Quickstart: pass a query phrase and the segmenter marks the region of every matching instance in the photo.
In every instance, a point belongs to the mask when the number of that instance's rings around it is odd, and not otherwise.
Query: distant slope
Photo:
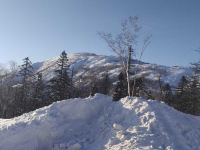
[[[98,55],[90,53],[77,53],[73,54],[69,54],[69,63],[72,70],[73,67],[74,73],[74,78],[76,82],[82,77],[82,78],[93,75],[97,76],[97,78],[101,77],[105,72],[108,72],[111,78],[115,81],[121,69],[120,67],[120,63],[118,58],[114,56],[108,56]],[[183,75],[191,75],[191,69],[177,66],[175,67],[160,66],[160,65],[145,63],[143,62],[133,61],[132,64],[137,71],[137,75],[141,76],[145,76],[147,78],[151,80],[157,80],[158,76],[158,74],[162,74],[161,79],[165,82],[169,83],[172,85],[176,86],[178,82]],[[53,76],[54,70],[56,67],[56,62],[58,58],[59,57],[56,57],[51,59],[33,64],[36,73],[37,72],[42,72],[44,76],[45,79],[48,80]]]
[[[70,150],[100,150],[104,149],[115,150],[177,150],[196,150],[200,149],[200,117],[196,117],[181,113],[166,105],[157,101],[145,100],[138,98],[133,98],[131,99],[125,98],[118,102],[112,102],[110,97],[98,94],[96,96],[83,99],[72,99],[54,103],[52,105],[37,110],[13,119],[0,119],[0,149],[3,150]]]

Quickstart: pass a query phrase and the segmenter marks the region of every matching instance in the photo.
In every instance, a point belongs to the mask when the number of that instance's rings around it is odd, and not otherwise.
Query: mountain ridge
[[[74,73],[75,81],[79,78],[93,74],[99,76],[97,77],[101,76],[106,72],[108,72],[109,76],[115,80],[117,79],[117,77],[121,70],[119,58],[117,56],[109,55],[110,56],[104,55],[98,55],[94,53],[82,52],[84,53],[72,53],[68,54],[70,68],[72,69],[73,68]],[[147,78],[152,80],[156,80],[158,74],[161,74],[161,79],[165,82],[170,84],[174,86],[176,86],[180,79],[183,75],[189,75],[189,77],[192,73],[191,69],[187,67],[177,66],[171,66],[173,67],[161,65],[148,63],[140,61],[135,61],[135,59],[132,63],[132,64],[137,71],[137,75],[143,75]],[[39,62],[33,64],[34,70],[36,72],[40,72],[44,74],[44,79],[47,80],[53,76],[53,70],[55,70],[56,66],[56,60],[60,57],[58,56]]]

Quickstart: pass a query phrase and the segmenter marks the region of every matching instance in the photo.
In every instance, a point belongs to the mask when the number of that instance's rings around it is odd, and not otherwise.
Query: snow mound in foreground
[[[94,96],[84,99],[73,99],[57,102],[47,107],[42,108],[30,113],[11,119],[0,119],[0,150],[57,150],[100,150],[104,149],[115,150],[148,150],[152,149],[165,150],[195,150],[200,149],[200,117],[196,117],[184,114],[177,111],[164,104],[157,101],[148,100],[144,100],[140,98],[133,98],[131,99],[125,98],[118,102],[112,102],[111,97],[98,94]]]

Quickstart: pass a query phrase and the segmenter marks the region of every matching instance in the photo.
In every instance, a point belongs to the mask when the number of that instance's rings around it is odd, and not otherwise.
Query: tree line
[[[32,63],[28,57],[23,59],[23,63],[20,67],[18,71],[14,71],[10,73],[5,77],[1,78],[0,95],[0,116],[3,118],[9,118],[23,114],[50,104],[57,101],[67,99],[78,97],[82,97],[93,96],[97,93],[101,93],[107,95],[113,96],[113,101],[117,101],[124,97],[129,96],[128,90],[130,90],[131,96],[142,97],[148,99],[157,99],[163,101],[169,105],[183,112],[196,115],[200,115],[200,62],[194,63],[192,64],[193,68],[193,76],[183,76],[180,81],[178,85],[175,89],[170,86],[170,84],[162,82],[159,75],[158,81],[152,81],[145,78],[145,76],[140,76],[136,77],[132,72],[130,79],[130,89],[128,89],[128,86],[126,74],[123,70],[119,73],[117,81],[111,79],[108,72],[106,72],[100,77],[93,74],[86,77],[81,77],[75,82],[73,75],[74,70],[70,67],[68,58],[67,53],[63,51],[57,61],[53,77],[48,81],[44,80],[42,72],[35,72]],[[153,85],[151,84],[157,85],[155,89],[151,89],[149,85]],[[76,84],[82,79],[83,84]]]
[[[130,80],[131,86],[131,91],[134,87],[136,89],[134,93],[133,92],[131,96],[142,97],[145,99],[159,100],[164,102],[169,105],[182,112],[194,115],[200,115],[200,79],[199,81],[200,75],[197,76],[197,74],[193,74],[192,76],[182,76],[176,88],[172,88],[170,84],[169,83],[165,83],[160,81],[155,81],[157,82],[158,85],[161,83],[160,87],[159,87],[155,90],[156,89],[150,90],[146,83],[148,82],[147,79],[143,78],[143,77],[136,79],[136,82],[134,86],[133,85],[134,79]],[[115,87],[112,95],[113,99],[113,101],[118,101],[122,98],[128,96],[128,91],[126,78],[124,73],[121,72],[118,77],[118,81]],[[156,84],[155,82],[151,83]]]
[[[69,64],[67,53],[63,51],[56,63],[56,68],[52,77],[49,81],[44,80],[42,72],[35,72],[32,63],[28,57],[23,59],[23,63],[18,71],[13,63],[10,73],[5,73],[0,76],[1,81],[0,86],[0,117],[5,118],[9,118],[20,115],[22,114],[50,104],[56,101],[78,97],[82,97],[93,96],[97,93],[101,93],[107,95],[113,96],[113,101],[117,101],[124,97],[129,96],[129,97],[133,96],[142,97],[148,99],[157,99],[163,101],[169,105],[183,112],[196,115],[200,115],[200,66],[200,62],[193,63],[193,74],[191,77],[187,76],[183,76],[175,89],[171,87],[169,83],[164,83],[161,79],[162,73],[158,74],[158,81],[152,81],[142,76],[138,76],[138,71],[136,68],[136,64],[134,64],[134,60],[140,62],[141,59],[145,50],[150,43],[151,35],[144,37],[141,47],[138,47],[139,39],[138,39],[141,28],[138,22],[138,17],[130,17],[122,23],[120,32],[115,38],[112,34],[100,32],[99,34],[102,39],[105,40],[108,45],[114,53],[118,56],[121,68],[121,71],[116,82],[109,77],[109,73],[106,72],[100,77],[94,73],[84,77],[80,76],[79,79],[74,80],[74,69]],[[154,89],[149,87],[152,85],[157,85]]]
[[[161,81],[162,72],[158,75],[158,83],[157,90],[148,89],[148,87],[144,85],[149,81],[146,81],[145,77],[139,77],[141,78],[136,77],[137,73],[137,70],[132,62],[132,59],[140,61],[146,48],[150,44],[151,40],[151,35],[144,36],[142,42],[140,37],[141,33],[140,32],[142,28],[139,24],[139,18],[136,16],[133,17],[130,17],[123,21],[121,25],[121,29],[119,33],[115,36],[110,33],[100,32],[99,34],[101,38],[105,41],[110,49],[118,56],[121,63],[122,68],[122,72],[118,75],[118,81],[114,90],[113,96],[113,100],[117,101],[121,98],[128,96],[141,96],[149,99],[159,99],[165,102],[175,108],[183,112],[192,114],[196,115],[200,115],[200,61],[192,64],[193,68],[193,73],[192,77],[187,77],[183,76],[177,88],[172,89],[169,83],[165,83]],[[143,43],[139,48],[138,43]]]
[[[56,62],[55,69],[52,78],[48,81],[44,80],[42,72],[35,72],[32,63],[28,57],[23,59],[23,64],[18,68],[20,70],[14,69],[9,73],[4,74],[1,78],[0,91],[0,118],[9,118],[21,115],[21,114],[26,113],[50,104],[57,101],[78,97],[88,97],[89,95],[94,96],[96,92],[109,95],[112,89],[112,83],[107,72],[102,75],[102,78],[99,79],[94,75],[89,76],[84,78],[80,77],[80,80],[84,80],[81,84],[74,81],[73,73],[74,69],[70,67],[68,58],[67,54],[64,50]]]

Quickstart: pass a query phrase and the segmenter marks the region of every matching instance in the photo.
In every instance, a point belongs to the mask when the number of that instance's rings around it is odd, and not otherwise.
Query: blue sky
[[[151,44],[147,49],[143,57],[143,61],[167,65],[187,65],[191,62],[197,60],[200,55],[198,55],[193,51],[200,47],[200,0],[0,0],[0,62],[4,63],[10,60],[14,60],[20,63],[24,57],[29,56],[33,62],[40,61],[59,55],[62,50],[66,50],[68,53],[81,52],[93,52],[99,54],[106,54],[110,56],[111,52],[104,41],[97,36],[98,31],[112,32],[115,33],[119,30],[121,21],[129,16],[139,16],[141,23],[145,32],[152,34]]]

